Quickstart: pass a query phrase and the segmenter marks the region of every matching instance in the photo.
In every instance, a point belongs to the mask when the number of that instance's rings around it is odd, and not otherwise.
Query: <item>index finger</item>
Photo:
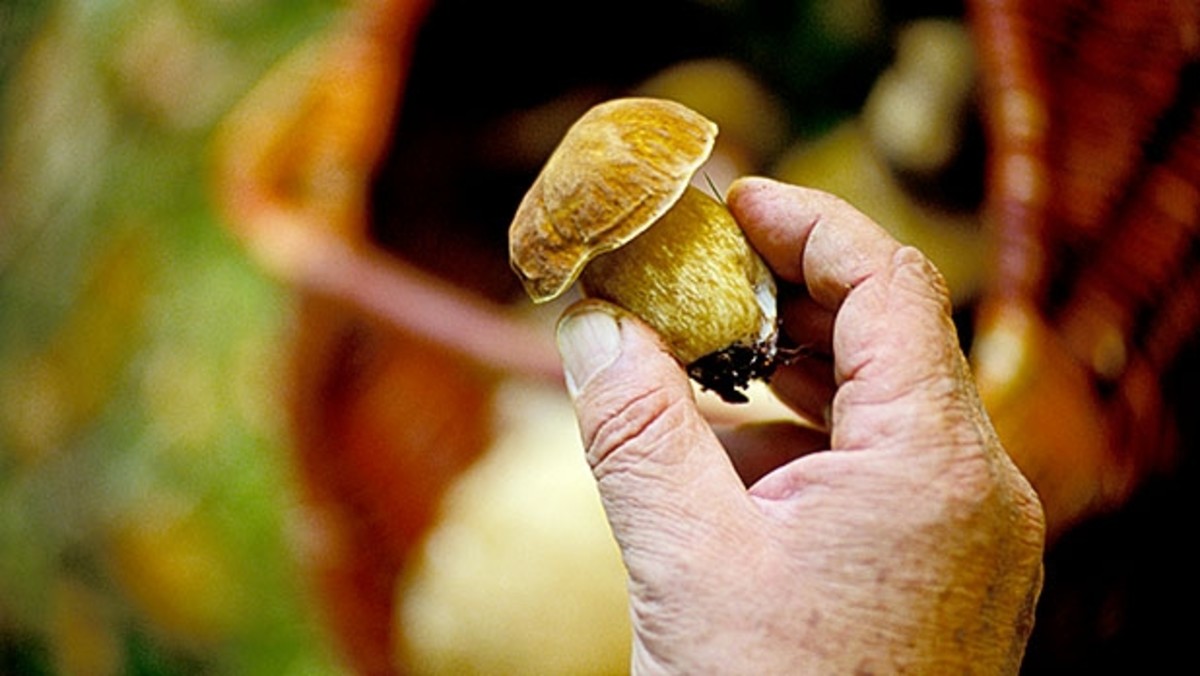
[[[838,389],[832,407],[833,447],[870,445],[892,436],[895,432],[920,433],[925,422],[937,430],[947,412],[947,395],[958,403],[954,410],[970,409],[969,377],[950,315],[949,295],[938,272],[918,250],[900,244],[877,224],[840,199],[823,192],[756,178],[735,182],[727,196],[727,203],[753,245],[780,278],[805,284],[813,300],[835,314],[833,333],[834,376]]]
[[[837,311],[848,292],[874,273],[886,269],[901,245],[876,223],[836,196],[820,191],[761,178],[742,178],[731,186],[726,197],[727,204],[754,247],[778,276],[787,281],[805,284],[811,297],[827,309]]]

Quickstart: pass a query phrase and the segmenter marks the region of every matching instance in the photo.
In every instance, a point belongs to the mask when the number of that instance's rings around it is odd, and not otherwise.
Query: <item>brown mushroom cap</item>
[[[601,103],[587,112],[571,127],[520,204],[509,230],[510,262],[535,302],[544,302],[559,296],[573,283],[589,260],[628,242],[658,220],[681,197],[695,172],[710,155],[717,135],[717,125],[691,109],[671,101],[649,98],[624,98]]]

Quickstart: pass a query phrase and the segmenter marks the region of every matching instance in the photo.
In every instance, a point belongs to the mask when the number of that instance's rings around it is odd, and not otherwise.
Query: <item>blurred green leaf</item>
[[[226,233],[211,201],[209,139],[213,128],[271,64],[304,39],[324,29],[338,5],[330,0],[8,2],[0,10],[0,392],[0,673],[51,673],[74,641],[115,636],[126,674],[210,673],[271,674],[328,672],[334,667],[289,552],[286,531],[293,498],[281,423],[289,294],[261,276]],[[77,580],[101,604],[91,627],[62,621],[63,610],[48,602],[65,579]],[[214,632],[203,636],[179,635],[194,621]],[[187,586],[199,561],[203,587]],[[188,590],[193,598],[156,597]],[[141,549],[128,549],[132,532]]]

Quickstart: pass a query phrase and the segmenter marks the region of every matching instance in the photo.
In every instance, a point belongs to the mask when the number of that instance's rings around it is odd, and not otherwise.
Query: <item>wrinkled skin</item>
[[[846,203],[822,193],[760,179],[744,179],[729,189],[728,206],[778,278],[803,289],[781,307],[785,333],[821,355],[780,369],[772,384],[785,402],[812,419],[828,421],[828,433],[787,423],[770,423],[714,432],[698,411],[686,375],[645,325],[610,306],[589,300],[568,310],[559,326],[559,342],[590,465],[628,571],[634,635],[633,673],[1016,673],[1028,638],[1041,579],[1044,524],[1038,498],[1004,452],[981,406],[950,319],[947,291],[939,274],[918,251],[901,245]]]

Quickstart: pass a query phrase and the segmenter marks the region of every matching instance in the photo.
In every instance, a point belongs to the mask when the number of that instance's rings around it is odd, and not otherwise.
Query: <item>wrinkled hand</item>
[[[559,325],[559,341],[590,465],[629,574],[635,673],[1012,673],[1020,665],[1040,585],[1043,524],[1038,499],[1002,449],[979,402],[950,318],[948,296],[940,275],[918,251],[901,245],[850,205],[823,193],[760,179],[743,179],[730,188],[727,204],[778,278],[801,290],[781,307],[784,332],[826,356],[804,359],[777,372],[772,385],[785,402],[812,419],[829,419],[829,434],[782,422],[730,430],[718,437],[698,412],[686,375],[645,325],[606,304],[587,300],[568,311]]]

